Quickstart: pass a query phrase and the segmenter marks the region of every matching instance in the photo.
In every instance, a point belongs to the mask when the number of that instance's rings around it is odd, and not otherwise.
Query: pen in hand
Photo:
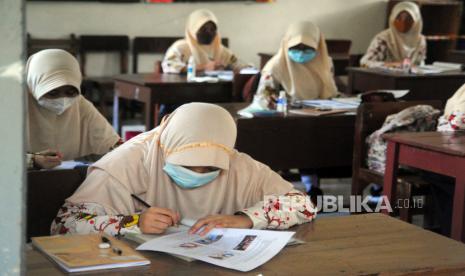
[[[136,195],[135,194],[131,194],[132,199],[133,198],[137,201],[143,205],[147,208],[151,208],[152,206],[146,202]],[[174,222],[176,221],[173,218],[172,221],[172,225],[176,227],[178,227],[178,224]]]

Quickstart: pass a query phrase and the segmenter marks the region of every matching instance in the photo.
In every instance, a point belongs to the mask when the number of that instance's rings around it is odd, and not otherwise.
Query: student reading
[[[290,25],[281,43],[281,46],[277,54],[273,56],[263,68],[261,77],[256,97],[263,99],[269,103],[271,103],[274,96],[278,93],[281,86],[283,87],[289,97],[293,100],[298,100],[324,98],[329,98],[335,96],[337,92],[337,88],[334,81],[332,70],[332,61],[328,54],[325,40],[323,35],[317,26],[310,22],[302,21]]]
[[[177,73],[186,72],[188,60],[192,55],[195,59],[196,69],[200,71],[208,70],[238,69],[245,67],[231,51],[221,44],[221,37],[218,31],[218,21],[214,14],[208,10],[197,10],[190,14],[186,24],[185,34],[185,38],[177,41],[168,49],[162,63],[163,72],[168,73]]]
[[[49,49],[38,52],[28,59],[26,67],[28,94],[27,149],[30,153],[27,157],[28,161],[28,167],[51,168],[60,164],[62,159],[69,160],[92,154],[104,154],[120,143],[120,138],[106,120],[89,101],[79,94],[82,78],[79,65],[76,59],[66,51],[58,49]]]
[[[290,183],[284,180],[267,166],[234,149],[237,129],[234,120],[226,110],[216,105],[204,103],[193,103],[183,105],[170,114],[157,128],[137,136],[106,155],[89,168],[86,180],[71,197],[67,199],[53,223],[51,230],[52,234],[77,233],[81,234],[100,231],[115,235],[123,233],[138,226],[143,233],[161,233],[184,218],[199,220],[190,230],[195,233],[200,227],[205,226],[204,234],[215,227],[254,228],[274,228],[283,229],[312,220],[317,214],[308,196],[294,189]],[[153,207],[146,208],[132,198],[130,194],[135,194]]]
[[[415,3],[409,2],[400,2],[394,6],[389,19],[389,28],[376,35],[370,44],[366,54],[362,58],[360,62],[362,66],[368,67],[389,66],[400,66],[404,59],[408,58],[414,66],[423,64],[426,58],[426,41],[424,35],[421,34],[422,30],[422,19],[419,8]]]

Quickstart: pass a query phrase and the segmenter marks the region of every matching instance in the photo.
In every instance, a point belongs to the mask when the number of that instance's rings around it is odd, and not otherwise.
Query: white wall
[[[21,77],[21,68],[23,47],[24,21],[23,1],[15,0],[11,1],[0,1],[0,36],[2,40],[0,50],[0,126],[1,145],[0,150],[0,275],[20,275],[23,250],[25,227],[24,204],[25,206],[24,195],[24,130],[25,126],[24,121],[24,95]]]
[[[279,45],[280,40],[290,22],[301,20],[310,20],[318,24],[327,38],[347,38],[353,41],[353,52],[358,53],[364,52],[371,38],[378,32],[383,29],[385,18],[386,0],[276,0],[276,3],[225,2],[213,4],[209,3],[189,4],[133,4],[73,3],[27,2],[27,31],[37,37],[63,37],[70,33],[81,34],[126,34],[131,37],[138,36],[183,36],[185,20],[191,11],[200,8],[210,8],[219,18],[219,29],[222,35],[230,39],[230,48],[242,59],[259,65],[258,52],[275,52]],[[108,57],[93,65],[89,71],[96,73],[104,70],[110,73],[110,68],[114,66]],[[153,69],[153,58],[147,59],[143,68]]]

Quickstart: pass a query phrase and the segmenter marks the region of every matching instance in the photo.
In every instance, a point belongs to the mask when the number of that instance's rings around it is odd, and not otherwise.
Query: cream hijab
[[[37,101],[43,96],[52,90],[65,85],[70,85],[74,87],[80,92],[81,76],[79,65],[76,59],[66,51],[57,49],[49,49],[38,52],[29,58],[26,65],[28,93],[27,151],[32,152],[37,152],[48,149],[56,149],[63,153],[65,161],[91,154],[104,154],[119,141],[119,137],[101,114],[95,109],[93,105],[80,95],[70,107],[61,115],[57,115],[39,105]]]
[[[412,2],[401,2],[394,6],[389,19],[389,28],[378,35],[387,42],[390,51],[395,61],[401,61],[405,58],[409,58],[412,60],[416,60],[419,54],[420,47],[423,37],[421,33],[423,24],[421,14],[418,5]],[[410,30],[406,33],[402,33],[398,32],[394,25],[394,22],[397,16],[403,11],[408,12],[412,17],[414,22]]]
[[[454,95],[450,98],[448,100],[445,107],[444,116],[448,117],[454,112],[460,112],[465,113],[465,85],[464,85],[458,89]]]
[[[91,167],[88,172],[88,178],[68,201],[74,203],[97,203],[104,207],[107,214],[132,214],[141,210],[142,206],[131,198],[132,193],[138,195],[152,206],[167,208],[180,212],[183,217],[195,219],[212,214],[233,214],[237,211],[251,206],[263,200],[264,195],[283,194],[292,190],[292,185],[266,166],[233,149],[236,137],[236,128],[234,120],[227,111],[217,105],[202,103],[192,103],[181,106],[158,127],[151,131],[142,134],[132,139],[105,156]],[[186,166],[210,166],[220,168],[221,172],[215,180],[203,186],[193,189],[184,189],[177,186],[163,170],[165,163],[170,163]]]
[[[325,40],[319,29],[315,24],[306,21],[302,21],[290,25],[285,36],[282,40],[280,50],[265,66],[263,70],[263,74],[269,73],[283,86],[287,93],[296,99],[304,99],[327,98],[335,96],[337,92],[337,88],[335,84],[331,70],[331,61],[327,49]],[[290,60],[288,56],[288,49],[301,43],[316,49],[317,53],[316,57],[312,60],[304,64],[299,64]]]
[[[193,55],[197,64],[205,64],[211,61],[215,61],[219,63],[224,65],[228,65],[231,58],[232,54],[229,50],[221,44],[221,37],[219,31],[217,31],[217,34],[213,41],[210,45],[202,45],[198,43],[196,38],[196,34],[201,27],[206,23],[210,21],[214,22],[218,27],[218,21],[215,15],[211,11],[204,9],[200,9],[202,10],[197,10],[191,13],[186,23],[185,36],[188,45],[192,55]]]

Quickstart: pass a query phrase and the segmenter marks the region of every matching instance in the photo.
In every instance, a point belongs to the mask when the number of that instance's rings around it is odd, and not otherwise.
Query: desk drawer
[[[140,101],[144,102],[149,101],[150,97],[151,90],[147,87],[129,83],[123,82],[115,81],[115,93],[118,97],[133,100]]]

